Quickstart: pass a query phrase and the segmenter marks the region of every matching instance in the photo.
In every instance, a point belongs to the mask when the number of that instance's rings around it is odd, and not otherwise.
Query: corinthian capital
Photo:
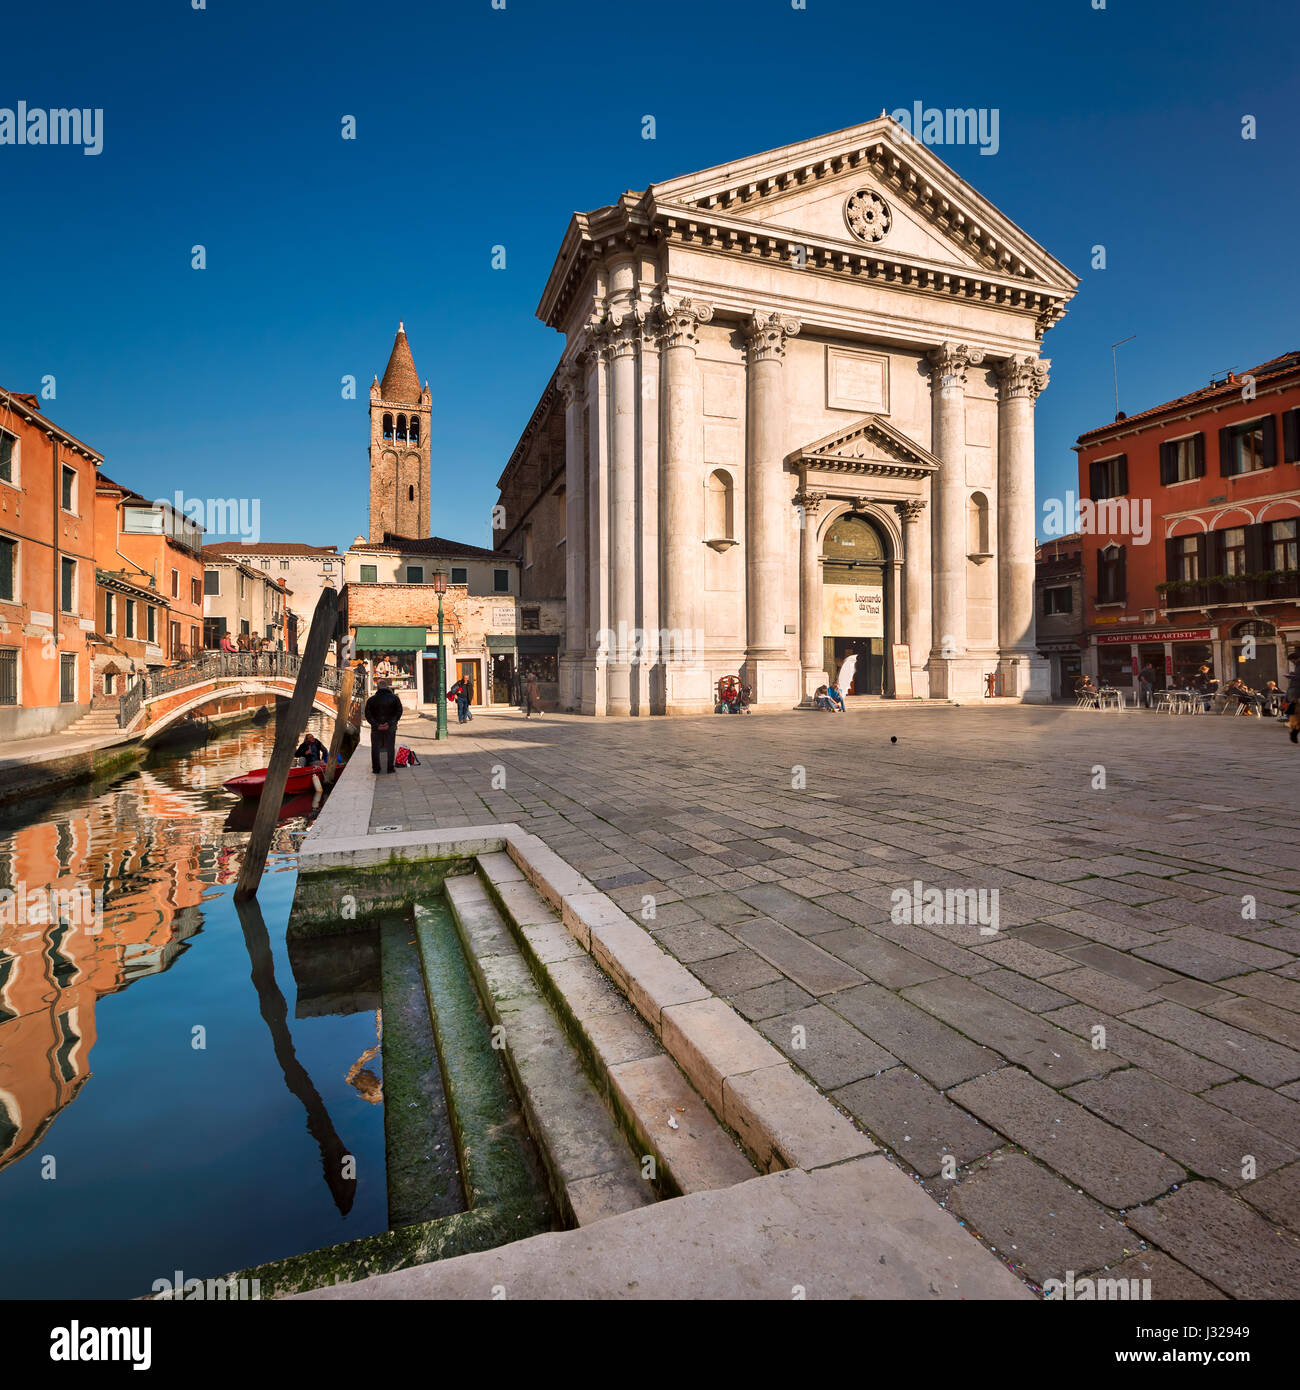
[[[800,513],[807,517],[815,516],[829,495],[825,492],[813,490],[801,485],[792,498],[793,504]]]
[[[556,386],[563,404],[566,410],[583,397],[585,387],[584,374],[576,363],[571,363],[562,367],[557,375]]]
[[[639,304],[633,304],[625,308],[608,312],[603,325],[608,352],[613,359],[632,355],[640,342],[646,319],[645,313]]]
[[[784,357],[786,340],[798,334],[802,325],[798,320],[775,311],[767,312],[755,310],[743,328],[751,363],[767,360],[780,360]]]
[[[900,518],[904,523],[915,522],[919,520],[924,512],[926,504],[924,500],[916,500],[895,501],[894,506]]]
[[[660,345],[666,349],[685,347],[694,349],[698,342],[697,328],[700,324],[710,321],[714,315],[711,305],[688,297],[678,300],[666,299],[658,306],[657,317]]]
[[[979,365],[984,359],[983,352],[961,343],[945,342],[926,355],[931,367],[932,381],[942,388],[966,386],[967,367]]]
[[[1022,396],[1034,401],[1048,383],[1050,360],[1027,355],[1006,358],[997,368],[1000,396],[1003,401]]]

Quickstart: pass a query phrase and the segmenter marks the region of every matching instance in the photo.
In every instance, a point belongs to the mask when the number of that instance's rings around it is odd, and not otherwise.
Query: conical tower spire
[[[381,397],[386,401],[418,403],[421,396],[420,381],[402,322],[399,327],[381,385]]]

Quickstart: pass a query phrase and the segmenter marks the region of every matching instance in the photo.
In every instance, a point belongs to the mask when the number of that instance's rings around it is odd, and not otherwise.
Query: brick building
[[[1087,644],[1084,635],[1084,576],[1082,554],[1082,534],[1076,533],[1042,542],[1037,548],[1035,594],[1037,648],[1040,656],[1050,664],[1052,699],[1071,697],[1082,671],[1082,651]]]
[[[0,390],[0,740],[34,737],[61,732],[89,710],[91,698],[90,637],[95,627],[95,534],[96,470],[103,457],[41,414],[36,395]]]
[[[386,532],[417,537],[427,536],[430,528],[430,450],[431,396],[427,380],[422,389],[402,323],[398,330],[382,382],[376,377],[370,389],[370,471],[369,540],[381,542]]]
[[[1300,353],[1291,351],[1240,374],[1228,373],[1196,391],[1080,435],[1077,446],[1084,526],[1086,665],[1098,682],[1133,690],[1138,670],[1150,663],[1166,684],[1181,686],[1206,662],[1221,682],[1240,675],[1252,689],[1285,677],[1288,650],[1300,641]]]

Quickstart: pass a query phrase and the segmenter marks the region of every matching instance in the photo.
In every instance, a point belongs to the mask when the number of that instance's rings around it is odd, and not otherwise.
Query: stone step
[[[557,1203],[574,1224],[582,1226],[653,1203],[658,1197],[650,1178],[626,1142],[531,971],[502,916],[473,876],[457,876],[447,879],[445,891],[473,975],[508,1066],[529,1125],[546,1166]]]
[[[456,878],[457,891],[480,902],[494,898],[513,921],[515,934],[535,976],[580,1051],[618,1121],[639,1152],[653,1156],[665,1187],[674,1195],[726,1187],[757,1175],[756,1169],[638,1014],[562,923],[507,854],[483,854],[479,859],[481,897]]]

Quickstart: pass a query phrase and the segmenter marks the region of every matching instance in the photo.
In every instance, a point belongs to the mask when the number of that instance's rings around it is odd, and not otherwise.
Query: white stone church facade
[[[1034,404],[1048,377],[1040,342],[1078,287],[1074,276],[888,116],[864,125],[651,186],[570,222],[537,314],[566,337],[559,365],[502,477],[497,546],[521,558],[525,585],[564,589],[567,620],[559,671],[560,706],[598,715],[692,714],[712,709],[720,676],[740,674],[760,707],[790,707],[810,695],[851,651],[859,656],[856,693],[959,699],[984,695],[988,673],[1002,674],[1004,695],[1047,700],[1047,666],[1034,654]]]

